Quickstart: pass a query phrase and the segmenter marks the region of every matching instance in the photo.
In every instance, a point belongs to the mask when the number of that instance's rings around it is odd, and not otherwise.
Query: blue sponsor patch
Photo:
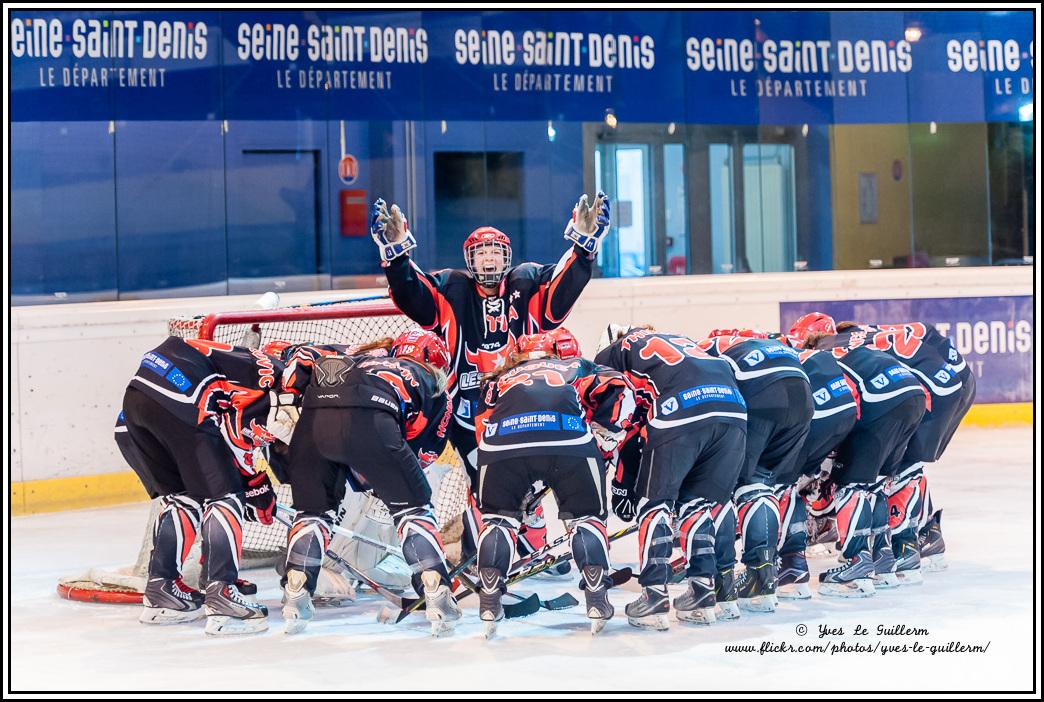
[[[905,366],[898,365],[888,368],[886,372],[890,378],[912,378],[913,376],[912,372]]]
[[[170,370],[165,377],[169,382],[181,391],[185,391],[192,387],[192,382],[176,367]]]
[[[173,364],[163,356],[154,352],[148,352],[142,357],[141,365],[156,373],[161,376],[165,376],[173,367]]]
[[[686,408],[707,402],[725,402],[737,404],[746,407],[745,402],[741,394],[734,388],[722,385],[703,385],[690,388],[679,393],[682,407]]]
[[[580,433],[586,432],[586,427],[582,418],[578,416],[562,415],[562,428],[567,431],[582,432]]]
[[[465,419],[470,419],[472,417],[471,400],[461,400],[457,408],[456,415]]]
[[[549,431],[562,429],[561,418],[558,412],[534,412],[507,417],[498,423],[497,433],[502,436],[521,432],[534,431]]]
[[[883,373],[876,376],[870,380],[870,384],[876,389],[880,390],[887,386],[890,382],[887,376]]]
[[[125,422],[125,414],[124,410],[121,410],[117,418],[117,423],[120,424],[124,424]]]
[[[768,358],[788,357],[797,360],[801,357],[797,350],[787,346],[780,344],[778,345],[766,347],[762,349]]]
[[[759,364],[765,360],[765,354],[760,350],[754,350],[744,356],[741,360],[749,366],[753,367]]]
[[[820,388],[812,394],[814,400],[817,405],[823,405],[827,403],[830,399],[831,395],[827,388]]]
[[[851,388],[843,377],[839,377],[830,381],[828,387],[830,392],[833,397],[839,397],[845,395],[852,395]]]
[[[661,416],[668,416],[674,413],[678,408],[678,399],[672,396],[663,401],[661,405],[660,412]]]

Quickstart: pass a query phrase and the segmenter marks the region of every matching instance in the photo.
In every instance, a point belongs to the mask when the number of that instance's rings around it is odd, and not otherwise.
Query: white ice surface
[[[54,592],[57,577],[93,566],[119,566],[134,560],[147,514],[146,504],[12,519],[12,615],[11,690],[125,690],[186,692],[231,689],[283,691],[420,691],[533,689],[551,691],[850,690],[926,691],[956,689],[1025,690],[1032,684],[1032,568],[1032,430],[963,428],[929,476],[937,504],[945,508],[943,523],[950,569],[926,576],[925,585],[878,593],[870,600],[814,599],[783,604],[775,614],[745,614],[741,620],[703,628],[672,621],[668,633],[630,628],[621,609],[638,591],[634,580],[612,594],[618,615],[598,637],[591,637],[582,607],[502,623],[500,639],[485,641],[473,596],[466,601],[465,616],[453,637],[433,640],[421,614],[393,627],[374,621],[384,601],[369,593],[343,609],[320,609],[307,632],[291,637],[283,635],[277,576],[270,570],[246,573],[260,585],[260,599],[270,607],[270,631],[260,635],[216,640],[203,635],[203,622],[156,628],[137,623],[138,607],[83,604],[61,600]],[[823,641],[874,644],[945,644],[952,641],[989,646],[987,653],[928,654],[725,653],[726,643],[816,643],[819,625],[843,628],[846,633]],[[545,597],[571,590],[582,601],[574,576],[531,579],[525,585]],[[883,637],[874,632],[878,624],[926,628],[931,635],[920,637]],[[636,565],[636,544],[632,536],[613,548],[614,565]],[[813,574],[831,565],[827,558],[812,561]],[[856,624],[873,632],[867,637],[853,636]],[[803,638],[794,633],[798,623],[809,627]]]

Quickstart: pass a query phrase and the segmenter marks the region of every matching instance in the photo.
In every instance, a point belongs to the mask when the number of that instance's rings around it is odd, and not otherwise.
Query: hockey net
[[[354,345],[397,334],[415,327],[385,296],[270,309],[253,309],[170,319],[167,332],[173,336],[205,339],[258,350],[271,341],[302,343]],[[140,603],[152,547],[153,528],[159,512],[159,500],[153,500],[139,556],[133,565],[116,569],[94,568],[85,573],[59,579],[58,593],[68,599],[106,603]],[[453,448],[449,447],[427,472],[432,485],[432,502],[449,556],[453,561],[459,552],[462,515],[467,506],[469,482],[462,463]],[[287,527],[277,521],[270,525],[248,522],[244,524],[242,570],[275,564],[282,560],[286,547]],[[362,499],[349,493],[339,513],[340,522],[359,532],[360,519],[394,540],[391,515],[378,499]],[[191,584],[198,577],[199,539],[186,562],[186,580]],[[276,488],[278,503],[293,507],[292,486],[280,483]]]

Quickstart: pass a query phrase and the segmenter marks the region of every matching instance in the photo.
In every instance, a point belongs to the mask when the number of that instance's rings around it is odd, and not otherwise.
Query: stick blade
[[[518,603],[503,604],[503,609],[506,618],[510,619],[529,616],[538,612],[541,607],[541,603],[537,595],[534,593]]]

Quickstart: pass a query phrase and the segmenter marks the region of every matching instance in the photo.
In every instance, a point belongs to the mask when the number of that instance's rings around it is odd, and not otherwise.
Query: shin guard
[[[192,498],[182,494],[163,496],[161,503],[161,510],[155,522],[153,534],[153,548],[150,558],[148,570],[150,576],[172,580],[181,577],[185,562],[197,536],[203,511],[202,505]]]
[[[403,558],[410,567],[412,573],[411,580],[415,590],[419,594],[425,589],[420,577],[422,573],[429,570],[437,572],[445,585],[450,585],[445,557],[445,552],[439,528],[430,505],[425,505],[418,507],[407,508],[392,515],[397,531],[403,554]]]
[[[596,566],[603,569],[608,569],[609,565],[608,542],[605,520],[593,516],[569,521],[566,526],[572,532],[571,545],[571,551],[578,567],[581,571],[588,566]]]
[[[779,506],[781,520],[777,545],[777,549],[780,554],[803,553],[807,545],[807,515],[805,502],[799,495],[795,485],[781,485],[776,487],[776,494]]]
[[[200,584],[204,589],[210,582],[218,582],[234,584],[238,579],[243,539],[243,521],[244,507],[242,493],[231,493],[215,500],[208,500],[204,506],[202,525],[202,549],[203,565]]]
[[[778,500],[769,487],[761,483],[754,483],[737,488],[735,496],[744,554],[742,558],[744,563],[752,563],[753,554],[764,554],[766,548],[772,558],[775,554],[780,532],[780,516]]]
[[[510,568],[516,557],[518,533],[520,526],[519,521],[512,518],[492,514],[483,516],[483,528],[478,541],[478,566],[479,570],[491,568],[506,577],[509,573]]]
[[[678,510],[680,547],[687,564],[686,577],[714,577],[716,573],[715,560],[715,530],[712,515],[715,508],[720,506],[702,498],[698,498],[682,505]]]
[[[284,573],[294,570],[303,572],[306,576],[305,587],[309,595],[314,595],[323,559],[330,543],[331,536],[329,518],[298,513],[288,535],[287,558]],[[285,587],[287,575],[283,575],[281,584]]]
[[[836,525],[839,540],[838,549],[844,558],[850,559],[860,552],[866,551],[869,557],[868,538],[870,534],[872,516],[865,484],[838,485],[834,498]]]
[[[644,587],[655,586],[665,588],[672,574],[670,558],[673,547],[673,532],[671,520],[671,511],[668,505],[663,502],[645,504],[640,508],[637,521],[639,525],[638,537],[639,553],[639,583]]]

